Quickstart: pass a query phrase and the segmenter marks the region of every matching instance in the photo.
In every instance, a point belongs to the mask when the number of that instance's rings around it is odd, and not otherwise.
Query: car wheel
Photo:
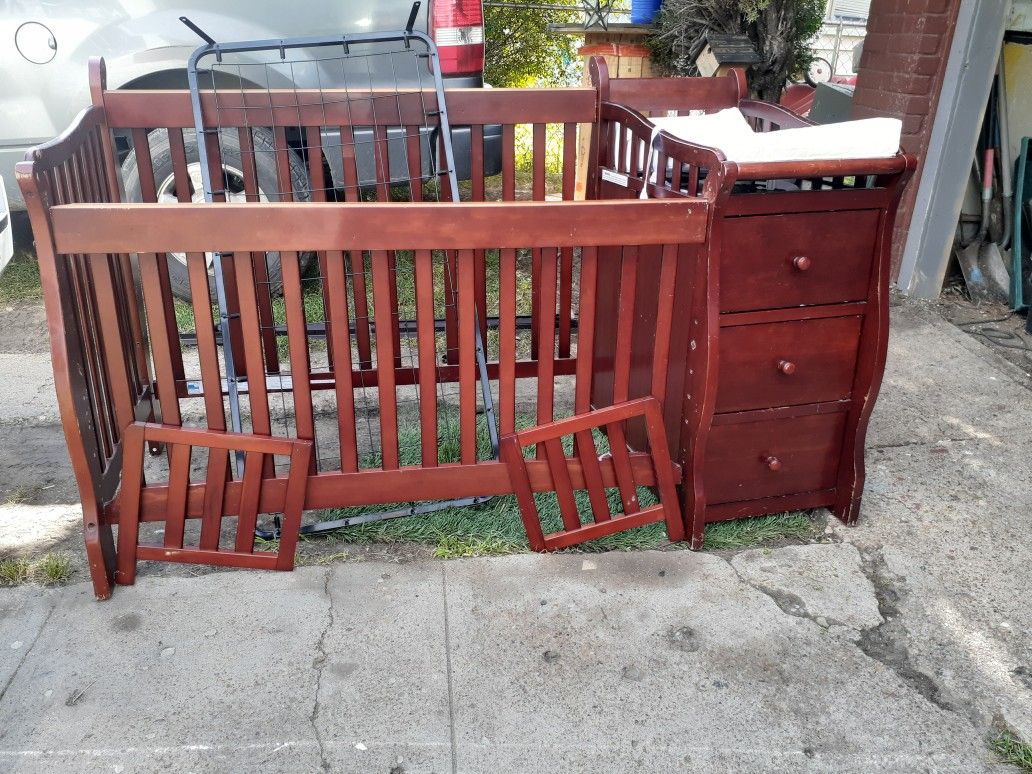
[[[156,129],[147,134],[158,202],[176,203],[179,199],[167,129]],[[259,201],[279,201],[274,137],[268,129],[254,128],[252,132]],[[237,130],[224,129],[219,132],[227,201],[248,201],[244,189],[244,161]],[[190,186],[189,199],[195,202],[204,202],[201,172],[195,131],[184,130],[183,135]],[[191,298],[189,276],[185,253],[167,253],[170,286],[175,297],[187,301]],[[310,187],[304,162],[295,151],[288,151],[292,193],[295,201],[309,201]],[[133,149],[121,164],[127,201],[136,202],[144,201],[136,153]],[[279,252],[267,252],[266,256],[271,292],[278,295],[283,287]],[[206,253],[209,275],[213,277],[213,253]],[[301,254],[302,272],[311,254]],[[209,289],[214,301],[215,291],[213,280]]]

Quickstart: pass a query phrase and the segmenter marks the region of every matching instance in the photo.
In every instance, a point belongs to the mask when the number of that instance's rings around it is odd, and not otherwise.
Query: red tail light
[[[461,75],[482,74],[484,65],[484,33],[482,0],[431,0],[430,11],[430,34],[438,46],[441,70],[444,75]]]

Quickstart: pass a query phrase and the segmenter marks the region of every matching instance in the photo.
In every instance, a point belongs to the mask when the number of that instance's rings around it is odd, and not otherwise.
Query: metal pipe
[[[1001,172],[1001,189],[1003,208],[1004,234],[1000,245],[1000,249],[1006,249],[1011,245],[1013,229],[1013,183],[1012,178],[1013,162],[1010,152],[1010,141],[1005,72],[1005,64],[1002,46],[998,66],[998,86],[997,91],[999,134],[1000,138],[999,147],[999,160]]]

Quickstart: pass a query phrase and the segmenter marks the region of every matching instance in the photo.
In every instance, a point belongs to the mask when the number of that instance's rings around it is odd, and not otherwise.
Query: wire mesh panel
[[[497,433],[484,347],[486,305],[473,302],[483,252],[384,251],[218,254],[211,258],[232,430],[279,435],[316,440],[312,471],[437,465],[442,452],[455,444],[463,464],[497,457]],[[428,37],[413,31],[400,32],[226,44],[210,42],[192,55],[189,73],[204,194],[206,201],[271,202],[458,201],[460,195],[436,49]],[[482,132],[477,174],[483,177]],[[336,429],[319,419],[336,416]],[[439,357],[452,373],[434,367]],[[438,342],[438,321],[443,322],[443,342]]]

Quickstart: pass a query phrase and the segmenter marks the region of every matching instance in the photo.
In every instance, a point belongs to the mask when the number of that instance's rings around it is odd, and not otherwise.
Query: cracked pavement
[[[683,551],[483,558],[441,562],[369,561],[299,569],[291,574],[221,572],[200,577],[147,577],[98,604],[84,583],[53,591],[27,587],[0,590],[0,771],[157,771],[506,772],[752,771],[765,772],[1006,772],[989,754],[985,738],[1001,725],[1032,741],[1032,548],[1028,539],[1032,476],[1032,392],[1026,375],[924,308],[895,307],[889,367],[869,436],[867,489],[860,523],[851,529],[831,521],[821,543],[714,554]]]

